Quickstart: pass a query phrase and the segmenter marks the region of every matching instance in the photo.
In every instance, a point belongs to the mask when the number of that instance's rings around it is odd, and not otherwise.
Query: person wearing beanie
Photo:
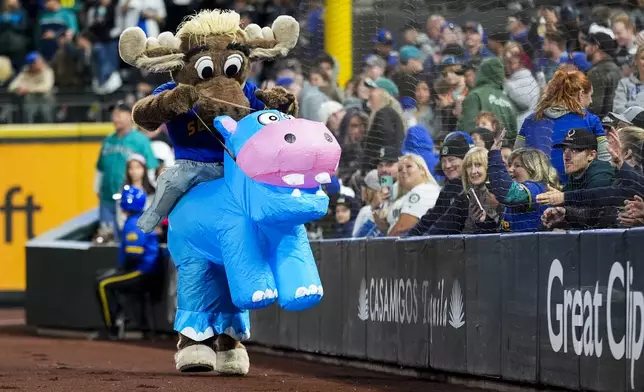
[[[588,31],[585,51],[587,58],[592,64],[591,68],[588,70],[587,75],[593,87],[592,101],[589,107],[589,111],[601,118],[605,117],[612,109],[616,89],[622,76],[622,72],[619,66],[615,62],[613,58],[617,49],[617,43],[615,40],[613,31],[605,27],[593,24]]]
[[[445,174],[446,180],[442,189],[434,206],[423,215],[415,226],[408,232],[407,236],[422,236],[426,234],[440,217],[452,206],[458,195],[463,192],[463,185],[460,177],[461,167],[464,158],[468,151],[473,147],[473,143],[461,131],[447,135],[440,149],[440,160],[442,172]]]

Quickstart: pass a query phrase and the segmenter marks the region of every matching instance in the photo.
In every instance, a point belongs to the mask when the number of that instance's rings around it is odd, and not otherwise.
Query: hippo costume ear
[[[233,119],[226,115],[222,115],[224,116],[219,116],[214,119],[214,126],[220,133],[226,140],[235,133],[237,128],[237,122]]]

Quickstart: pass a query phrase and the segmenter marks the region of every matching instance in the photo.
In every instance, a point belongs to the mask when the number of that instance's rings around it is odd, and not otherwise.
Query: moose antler
[[[135,67],[158,73],[169,72],[184,67],[184,54],[179,50],[180,42],[171,32],[164,32],[159,34],[158,38],[151,37],[147,38],[145,33],[140,27],[131,27],[124,30],[121,35],[119,41],[119,49],[120,57],[128,64]]]
[[[248,25],[245,30],[248,40],[247,45],[252,48],[249,57],[254,60],[270,59],[282,56],[286,56],[290,50],[296,46],[299,36],[300,27],[298,22],[291,16],[281,15],[273,22],[272,27],[267,27],[261,28],[255,24]]]

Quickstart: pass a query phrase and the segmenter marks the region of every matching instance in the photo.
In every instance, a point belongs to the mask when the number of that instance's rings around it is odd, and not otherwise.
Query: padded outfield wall
[[[311,243],[324,287],[324,298],[317,307],[298,313],[281,310],[276,305],[251,313],[253,342],[266,346],[375,362],[577,390],[607,391],[644,390],[644,366],[641,357],[644,344],[644,267],[641,262],[644,251],[644,229],[557,233],[435,237],[431,238],[328,241]],[[98,218],[93,211],[59,229],[30,241],[27,247],[27,323],[33,327],[86,330],[101,326],[99,306],[94,293],[93,276],[97,269],[111,267],[116,261],[117,247],[97,247],[72,238]],[[154,309],[159,328],[171,333],[175,301],[175,276],[171,261],[166,260],[166,292]]]

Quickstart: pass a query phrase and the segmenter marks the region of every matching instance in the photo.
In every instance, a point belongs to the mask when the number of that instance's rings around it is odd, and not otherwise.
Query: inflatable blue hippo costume
[[[338,142],[323,124],[295,118],[275,110],[264,110],[250,114],[238,122],[227,116],[216,117],[214,124],[232,155],[225,154],[223,178],[199,184],[181,198],[169,216],[168,247],[178,271],[177,292],[177,311],[174,328],[180,333],[179,350],[175,356],[176,368],[183,371],[203,371],[214,370],[226,374],[247,374],[249,366],[248,355],[240,342],[250,337],[249,309],[259,309],[277,302],[286,310],[299,311],[316,305],[322,298],[323,290],[304,225],[327,214],[329,199],[321,188],[336,171],[341,151]],[[222,348],[219,341],[222,336],[231,341]],[[213,349],[212,339],[218,340]]]

